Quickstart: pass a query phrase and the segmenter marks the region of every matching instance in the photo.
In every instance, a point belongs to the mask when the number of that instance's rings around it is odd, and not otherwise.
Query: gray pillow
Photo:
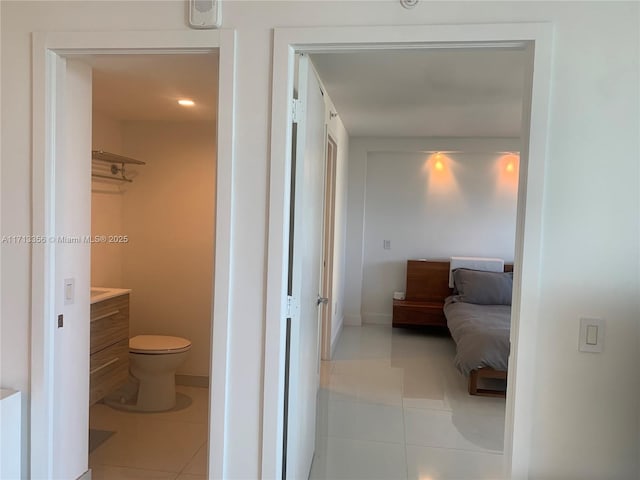
[[[513,272],[494,272],[482,271],[459,268],[453,271],[454,284],[458,295],[458,301],[475,304],[490,305],[511,305],[513,278]]]

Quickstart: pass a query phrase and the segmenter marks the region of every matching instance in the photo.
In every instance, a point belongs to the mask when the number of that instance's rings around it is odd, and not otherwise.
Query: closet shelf
[[[145,165],[146,162],[131,158],[100,150],[92,150],[92,159],[105,162],[112,163],[126,164]]]
[[[98,170],[99,174],[92,171],[92,177],[104,179],[131,183],[133,181],[126,176],[125,165],[145,165],[147,162],[100,150],[92,150],[92,160],[108,163],[111,164],[107,172],[103,172],[101,167]]]

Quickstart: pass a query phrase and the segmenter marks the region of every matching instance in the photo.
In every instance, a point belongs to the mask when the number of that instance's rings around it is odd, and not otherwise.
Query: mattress
[[[457,301],[455,295],[446,299],[444,309],[448,327],[457,346],[455,364],[459,371],[466,375],[472,370],[483,367],[488,367],[498,370],[507,370],[510,347],[510,315],[511,305],[482,305],[466,303]]]

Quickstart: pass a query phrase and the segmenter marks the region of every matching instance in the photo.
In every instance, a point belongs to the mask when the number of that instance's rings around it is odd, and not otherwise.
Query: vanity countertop
[[[90,296],[90,303],[93,304],[105,300],[130,293],[131,289],[114,288],[98,287],[91,287]]]

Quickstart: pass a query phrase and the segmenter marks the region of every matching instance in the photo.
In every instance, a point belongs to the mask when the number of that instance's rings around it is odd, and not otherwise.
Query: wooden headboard
[[[407,260],[407,266],[406,289],[406,300],[411,301],[418,301],[438,303],[443,302],[445,298],[451,294],[452,290],[448,287],[449,277],[449,261]]]
[[[406,286],[406,300],[411,301],[435,303],[443,303],[445,298],[452,294],[452,289],[448,286],[450,261],[408,260],[407,263]],[[504,272],[513,271],[513,264],[504,264]]]

